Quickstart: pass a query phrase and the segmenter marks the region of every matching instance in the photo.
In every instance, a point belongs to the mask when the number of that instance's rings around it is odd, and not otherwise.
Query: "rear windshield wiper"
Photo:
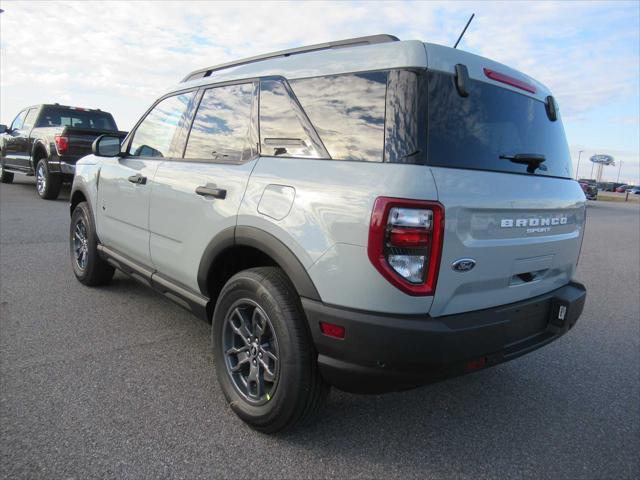
[[[534,173],[536,169],[547,170],[546,166],[542,165],[542,164],[546,159],[544,155],[539,154],[521,153],[523,154],[507,155],[500,155],[499,158],[509,160],[514,163],[523,164],[527,165],[527,173]]]

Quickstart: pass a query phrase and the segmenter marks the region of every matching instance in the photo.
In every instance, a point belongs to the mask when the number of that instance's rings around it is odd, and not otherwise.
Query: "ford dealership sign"
[[[590,157],[590,161],[594,163],[597,163],[607,165],[614,165],[614,157],[604,154],[597,154]]]

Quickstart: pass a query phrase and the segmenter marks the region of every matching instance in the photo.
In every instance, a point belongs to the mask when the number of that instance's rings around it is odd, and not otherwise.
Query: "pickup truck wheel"
[[[277,267],[258,267],[239,272],[227,282],[218,298],[212,321],[212,341],[218,379],[225,397],[236,414],[254,429],[267,433],[272,433],[288,429],[309,420],[317,414],[328,394],[329,388],[320,375],[317,365],[317,356],[306,323],[297,293],[284,273]]]
[[[3,183],[7,184],[12,183],[14,178],[14,174],[11,172],[6,171],[2,162],[0,160],[0,182]]]
[[[52,174],[49,170],[46,159],[42,159],[37,163],[36,170],[36,188],[40,197],[44,199],[55,199],[58,197],[62,183],[62,177],[56,174]]]
[[[72,215],[70,229],[70,248],[72,265],[76,278],[82,283],[88,286],[97,286],[109,283],[114,274],[114,268],[98,255],[97,246],[98,243],[92,216],[87,202],[81,202],[75,208]]]

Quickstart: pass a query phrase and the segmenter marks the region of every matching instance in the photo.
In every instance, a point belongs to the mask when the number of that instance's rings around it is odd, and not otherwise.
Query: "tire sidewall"
[[[93,221],[89,208],[86,202],[82,202],[76,206],[72,215],[69,233],[69,243],[72,266],[74,273],[79,280],[83,282],[90,278],[92,269],[95,268],[98,253],[97,250],[97,238]],[[75,259],[74,246],[73,239],[74,241],[75,226],[79,217],[82,217],[84,222],[87,233],[88,244],[87,265],[84,270],[80,269]]]
[[[212,321],[212,342],[218,379],[224,394],[231,407],[239,417],[251,424],[258,425],[266,425],[283,416],[289,405],[296,402],[300,396],[300,386],[304,365],[304,354],[292,339],[291,322],[295,320],[282,310],[267,287],[251,275],[245,275],[241,272],[230,280],[224,288],[216,305]],[[224,322],[229,310],[234,303],[242,299],[250,299],[257,303],[270,318],[278,342],[280,359],[278,384],[274,395],[265,405],[251,405],[238,392],[227,372],[222,343],[222,337]]]
[[[0,166],[1,170],[0,177],[0,182],[5,183],[11,183],[13,180],[14,176],[12,172],[9,172],[5,170],[5,162],[4,158],[2,158],[4,154],[1,154],[0,159]]]

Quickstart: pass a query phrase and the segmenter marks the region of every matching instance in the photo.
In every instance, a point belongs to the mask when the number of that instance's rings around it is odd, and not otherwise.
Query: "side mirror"
[[[0,125],[0,134],[8,132],[8,128],[7,125],[1,124]]]
[[[104,134],[95,139],[92,145],[92,153],[97,156],[104,157],[115,157],[120,155],[121,140],[120,137],[112,135]]]

